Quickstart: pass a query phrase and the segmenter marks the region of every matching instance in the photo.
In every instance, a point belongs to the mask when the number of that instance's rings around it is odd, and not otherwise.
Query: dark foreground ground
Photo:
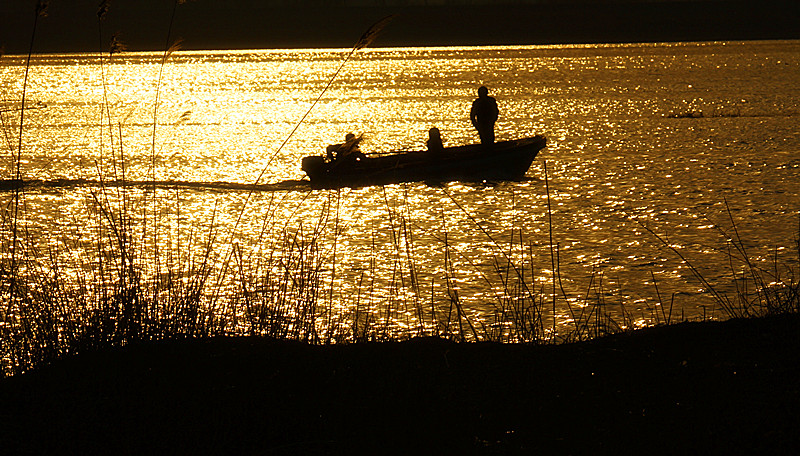
[[[399,343],[321,346],[243,338],[155,344],[78,357],[30,374],[0,380],[0,451],[4,454],[654,454],[800,454],[800,318],[793,316],[719,323],[687,323],[604,338],[587,343],[540,347],[485,344],[456,344],[432,338]]]

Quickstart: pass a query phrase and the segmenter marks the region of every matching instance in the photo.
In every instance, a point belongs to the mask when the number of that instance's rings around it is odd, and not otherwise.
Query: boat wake
[[[306,180],[287,180],[275,183],[259,184],[252,184],[229,182],[198,182],[171,180],[157,181],[105,181],[89,179],[61,179],[47,180],[35,179],[27,180],[5,179],[0,181],[0,191],[8,192],[18,189],[34,190],[74,188],[112,188],[127,187],[139,188],[180,189],[241,192],[242,191],[302,191],[310,189],[310,182]]]

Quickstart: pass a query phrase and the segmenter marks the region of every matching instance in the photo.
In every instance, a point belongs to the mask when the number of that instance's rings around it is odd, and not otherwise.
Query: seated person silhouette
[[[359,144],[363,137],[361,136],[357,137],[352,133],[348,133],[345,137],[345,143],[330,145],[326,148],[326,154],[329,161],[336,161],[348,157],[358,160],[366,156],[360,151]]]
[[[429,130],[429,137],[426,143],[429,152],[438,152],[443,150],[443,143],[439,129],[434,127]]]

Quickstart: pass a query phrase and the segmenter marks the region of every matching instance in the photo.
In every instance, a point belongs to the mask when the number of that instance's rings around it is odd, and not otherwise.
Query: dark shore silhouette
[[[781,0],[747,1],[742,0],[650,1],[567,0],[500,2],[431,2],[426,6],[410,1],[341,1],[339,6],[331,6],[331,2],[309,1],[226,1],[196,0],[179,5],[174,22],[173,37],[182,37],[182,49],[241,49],[317,47],[351,47],[366,27],[388,14],[397,14],[396,19],[381,35],[375,46],[483,45],[743,40],[800,38],[800,3]],[[96,52],[100,46],[96,16],[98,0],[65,0],[49,4],[48,17],[42,20],[34,45],[34,52]],[[143,0],[111,2],[103,27],[107,32],[103,46],[114,32],[130,50],[162,50],[172,11],[172,1]],[[0,15],[6,16],[0,35],[0,45],[9,54],[27,53],[35,3],[31,1],[0,3]]]
[[[415,339],[405,342],[319,346],[254,338],[218,339],[155,343],[64,359],[39,371],[0,380],[0,447],[8,454],[778,454],[796,454],[800,447],[800,362],[800,316],[790,315],[757,319],[678,324],[610,336],[588,342],[553,346],[502,345],[486,343],[454,343],[436,339]]]

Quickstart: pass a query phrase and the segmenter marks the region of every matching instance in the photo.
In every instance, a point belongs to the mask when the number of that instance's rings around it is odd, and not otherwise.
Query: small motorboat
[[[546,137],[537,136],[515,140],[497,142],[491,145],[476,144],[444,148],[437,150],[414,151],[394,153],[380,156],[355,153],[333,160],[329,160],[322,156],[309,156],[302,159],[302,168],[310,179],[312,188],[360,187],[419,181],[436,183],[455,181],[480,182],[487,181],[522,180],[540,150],[546,146]]]

